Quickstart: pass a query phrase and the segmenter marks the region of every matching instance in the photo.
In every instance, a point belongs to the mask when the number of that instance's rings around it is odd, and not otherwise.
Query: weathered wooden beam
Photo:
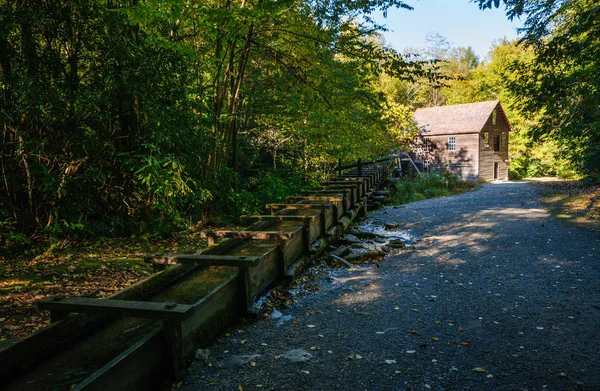
[[[263,221],[298,221],[302,222],[309,221],[315,221],[318,216],[296,215],[244,215],[239,217],[243,219],[247,219]]]
[[[202,236],[217,238],[222,239],[222,238],[245,239],[253,239],[258,240],[275,239],[288,240],[292,238],[293,232],[271,231],[249,231],[245,230],[241,231],[229,230],[219,230],[215,231],[209,230],[205,230]]]
[[[321,182],[324,184],[333,183],[359,183],[363,182],[363,179],[359,178],[351,177],[345,177],[341,176],[343,177],[337,177],[331,178],[325,182]]]
[[[333,204],[329,202],[330,203],[308,204],[267,204],[265,209],[287,209],[294,210],[315,209],[325,209],[329,208],[333,206]]]
[[[330,208],[332,208],[335,215],[333,220],[335,221],[337,214],[336,206],[331,203],[322,203],[320,204],[267,204],[265,208],[270,209],[272,215],[275,215],[276,209],[302,210],[306,210],[311,209],[320,210],[321,234],[324,234],[326,230],[325,211]]]
[[[362,184],[357,183],[353,183],[341,184],[337,183],[333,185],[325,185],[318,187],[314,187],[313,190],[318,191],[331,190],[344,191],[349,192],[351,200],[351,204],[354,205],[356,204],[357,200],[361,195],[361,192],[363,188]]]
[[[357,186],[362,190],[358,196],[363,196],[368,190],[367,185],[368,187],[368,181],[364,178],[342,177],[334,178],[327,181],[323,182],[323,185],[342,185],[340,186],[349,185],[353,185]]]
[[[329,189],[317,190],[312,190],[304,191],[303,193],[308,195],[317,194],[339,194],[344,193],[342,194],[347,194],[351,192],[351,190],[346,188],[342,188],[344,189],[333,189],[327,190]]]
[[[66,298],[61,296],[49,297],[38,302],[38,308],[41,310],[48,310],[52,313],[66,314],[71,313],[89,313],[104,314],[114,316],[121,316],[154,319],[164,319],[181,320],[188,316],[188,311],[192,310],[192,306],[183,304],[159,302],[133,301],[123,300],[110,300],[93,298],[77,297]]]
[[[252,267],[258,265],[261,259],[259,256],[239,256],[217,255],[191,254],[178,254],[176,255],[152,255],[145,257],[145,261],[157,264],[166,264],[191,263],[200,264],[206,266],[225,266]]]
[[[335,202],[343,202],[343,197],[323,196],[320,197],[316,196],[296,196],[294,197],[285,197],[288,202],[314,201]]]

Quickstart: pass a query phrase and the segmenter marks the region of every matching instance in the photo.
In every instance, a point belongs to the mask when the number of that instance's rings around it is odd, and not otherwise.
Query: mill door
[[[499,164],[498,162],[494,162],[494,169],[493,176],[494,180],[498,180],[499,176]]]

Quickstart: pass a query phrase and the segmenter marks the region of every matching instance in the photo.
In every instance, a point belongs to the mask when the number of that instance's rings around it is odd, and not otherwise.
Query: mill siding
[[[480,133],[479,144],[479,180],[484,181],[490,181],[494,180],[494,163],[498,164],[499,170],[497,179],[502,180],[508,180],[508,146],[510,126],[504,115],[501,115],[501,109],[497,109],[498,114],[496,126],[492,124],[492,116],[489,117]],[[499,136],[500,146],[498,153],[494,151],[494,139]],[[489,132],[489,146],[484,146],[484,132]],[[503,131],[507,135],[503,141]]]
[[[478,154],[479,142],[477,134],[460,134],[453,136],[426,136],[431,144],[429,161],[429,169],[433,171],[448,171],[453,173],[463,180],[468,180],[477,181],[478,169],[479,152]],[[449,137],[456,137],[456,150],[451,152],[448,148],[448,141]]]

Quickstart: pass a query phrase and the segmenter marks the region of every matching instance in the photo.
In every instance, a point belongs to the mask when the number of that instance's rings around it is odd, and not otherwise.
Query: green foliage
[[[277,201],[331,172],[338,158],[348,161],[377,157],[395,148],[410,123],[410,105],[383,96],[377,81],[383,73],[398,79],[433,78],[435,74],[418,62],[410,62],[383,43],[368,13],[393,7],[411,8],[402,1],[360,1],[334,0],[323,3],[243,1],[205,1],[167,0],[88,2],[69,0],[54,2],[29,1],[0,3],[0,118],[3,134],[0,159],[4,181],[0,190],[0,220],[10,222],[2,228],[2,235],[14,239],[47,235],[54,237],[112,235],[151,232],[163,233],[191,224],[237,218],[239,214],[256,212],[267,201]]]
[[[392,204],[403,204],[431,198],[441,197],[459,193],[474,189],[476,185],[469,181],[463,181],[454,175],[447,173],[426,173],[422,175],[415,176],[414,180],[404,178],[397,182],[392,198]]]
[[[250,214],[263,214],[265,203],[286,203],[285,197],[289,196],[300,195],[301,192],[310,188],[310,182],[300,175],[292,173],[275,173],[271,172],[259,173],[244,179],[238,191],[228,184],[237,182],[234,176],[238,176],[231,170],[225,170],[224,175],[230,176],[228,181],[225,176],[219,181],[222,185],[216,188],[214,200],[211,207],[216,208],[220,213],[211,214],[207,222],[211,224],[241,224],[245,222],[240,220],[238,216]]]
[[[523,42],[536,52],[532,62],[516,63],[511,70],[520,77],[509,82],[508,87],[517,98],[517,102],[525,113],[539,115],[539,121],[530,134],[536,139],[552,139],[558,144],[561,157],[569,161],[573,168],[591,182],[600,182],[600,79],[600,8],[596,0],[551,0],[542,2],[529,0],[504,0],[508,18],[525,16],[524,38]],[[477,0],[481,8],[498,7],[501,1]]]

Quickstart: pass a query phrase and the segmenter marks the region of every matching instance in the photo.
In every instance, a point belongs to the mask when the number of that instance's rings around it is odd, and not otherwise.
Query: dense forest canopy
[[[544,1],[524,0],[474,0],[483,9],[504,5],[509,18],[525,18],[522,43],[534,53],[529,61],[516,60],[508,65],[508,70],[519,77],[507,81],[506,86],[515,98],[515,104],[524,114],[538,118],[532,129],[530,133],[535,140],[549,140],[556,145],[559,156],[569,162],[574,170],[592,182],[600,182],[600,2],[596,0],[548,0]]]
[[[352,160],[380,156],[407,143],[417,130],[411,117],[416,107],[501,98],[518,130],[513,138],[513,175],[582,174],[598,181],[599,170],[598,85],[598,4],[592,0],[534,1],[504,0],[508,17],[525,17],[525,42],[498,42],[487,60],[478,59],[471,48],[454,48],[441,36],[431,35],[430,46],[401,54],[389,47],[378,33],[382,30],[369,15],[396,6],[410,11],[410,3],[395,0],[329,1],[216,0],[201,2],[178,0],[68,0],[57,2],[26,0],[0,2],[0,115],[2,119],[0,213],[0,241],[14,242],[43,234],[62,235],[115,235],[145,231],[160,232],[200,222],[218,223],[220,218],[259,210],[266,201],[280,200],[333,171],[337,159]],[[500,1],[477,0],[482,9],[501,5]]]
[[[2,91],[2,203],[0,222],[3,232],[77,231],[124,232],[138,229],[140,225],[158,227],[236,214],[259,206],[265,194],[286,194],[313,176],[326,174],[332,161],[385,154],[392,143],[375,80],[382,71],[403,79],[428,73],[379,42],[375,34],[378,29],[368,18],[368,13],[393,7],[411,8],[402,1],[266,1],[258,0],[189,2],[181,0],[108,1],[28,1],[4,1],[0,6],[0,87]]]

